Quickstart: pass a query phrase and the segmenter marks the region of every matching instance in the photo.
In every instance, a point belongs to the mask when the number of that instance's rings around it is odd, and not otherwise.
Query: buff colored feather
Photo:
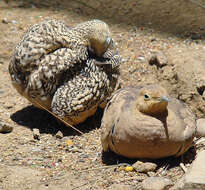
[[[150,158],[152,159],[170,156],[178,156],[184,153],[191,147],[195,133],[196,127],[195,116],[185,104],[174,98],[168,97],[166,90],[158,85],[148,85],[143,87],[131,87],[123,88],[115,92],[108,103],[102,119],[101,130],[102,128],[101,140],[104,151],[111,150],[118,154],[132,158]]]

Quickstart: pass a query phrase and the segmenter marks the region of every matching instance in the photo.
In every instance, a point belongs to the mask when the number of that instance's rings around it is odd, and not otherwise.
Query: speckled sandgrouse
[[[169,97],[165,89],[158,85],[153,84],[142,87],[128,87],[117,90],[112,96],[105,109],[101,126],[102,131],[101,136],[101,140],[104,151],[106,151],[110,149],[116,153],[131,158],[150,158],[152,159],[170,156],[179,156],[189,149],[192,144],[196,128],[195,117],[190,110],[185,104],[174,98]]]
[[[9,65],[9,70],[13,86],[17,89],[18,92],[36,106],[50,110],[59,117],[66,120],[71,124],[77,124],[83,121],[89,116],[93,114],[98,106],[103,104],[118,85],[119,67],[121,59],[111,38],[108,25],[102,21],[98,20],[93,20],[81,23],[72,28],[65,25],[62,21],[50,20],[32,26],[26,31],[17,47],[15,48],[13,56]]]

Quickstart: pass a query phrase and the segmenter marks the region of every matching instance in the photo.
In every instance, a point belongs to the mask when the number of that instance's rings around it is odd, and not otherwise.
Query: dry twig
[[[184,172],[185,174],[187,172],[187,168],[185,167],[183,163],[180,163],[180,166]]]
[[[70,127],[81,134],[82,135],[83,135],[85,134],[78,129],[73,126],[62,119],[57,116],[49,110],[43,106],[38,103],[37,101],[33,100],[35,103],[43,109],[47,111],[56,118],[60,120],[62,122]]]

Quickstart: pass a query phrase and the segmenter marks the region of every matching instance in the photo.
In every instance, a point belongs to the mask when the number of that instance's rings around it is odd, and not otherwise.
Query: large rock
[[[142,182],[142,189],[145,190],[164,190],[169,186],[173,185],[173,184],[169,179],[161,177],[150,177],[146,179]]]
[[[196,125],[197,123],[197,128],[196,133],[197,137],[205,137],[205,118],[200,118],[202,119],[198,119]]]
[[[192,164],[190,168],[184,177],[179,181],[177,183],[172,189],[173,190],[185,190],[183,189],[190,190],[204,190],[205,188],[205,150],[199,152],[195,160]]]

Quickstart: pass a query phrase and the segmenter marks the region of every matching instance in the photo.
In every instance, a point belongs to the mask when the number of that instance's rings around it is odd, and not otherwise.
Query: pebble
[[[202,95],[203,100],[205,100],[205,90]]]
[[[7,24],[10,22],[5,18],[3,18],[2,21],[2,23]]]
[[[150,177],[154,177],[156,174],[157,173],[150,171],[152,172],[147,172],[147,175]]]
[[[196,123],[197,127],[196,134],[197,137],[205,137],[205,118],[200,118],[202,119],[198,119]]]
[[[13,24],[17,24],[17,21],[15,20],[11,20],[12,25]]]
[[[145,57],[144,56],[140,56],[139,55],[138,60],[143,61],[145,60]]]
[[[6,103],[6,105],[4,105],[5,110],[6,109],[10,109],[13,108],[13,105],[10,103]]]
[[[30,151],[35,152],[41,152],[43,151],[39,148],[34,148]]]
[[[70,139],[69,139],[65,141],[66,145],[69,146],[73,145],[73,141]]]
[[[13,24],[17,24],[17,21],[15,20],[7,20],[7,18],[3,18],[2,21],[3,24],[7,24],[12,23]]]
[[[126,172],[130,172],[134,170],[135,169],[131,166],[126,166],[125,169]]]
[[[79,149],[80,148],[74,147],[68,150],[73,153],[81,153],[83,151]]]
[[[152,54],[148,57],[148,61],[150,65],[156,65],[158,67],[162,67],[168,64],[168,59],[166,55],[161,51],[157,51],[157,52],[150,53]]]
[[[191,35],[191,39],[194,40],[201,39],[202,37],[200,34],[194,33]]]
[[[0,133],[8,133],[12,131],[13,129],[13,127],[9,125],[8,125],[5,123],[1,121],[0,122]]]
[[[145,179],[142,183],[142,190],[164,190],[169,186],[173,185],[172,181],[166,178],[160,177],[149,177]]]
[[[37,140],[40,140],[40,133],[39,129],[35,128],[33,128],[33,138]]]
[[[198,28],[201,30],[205,30],[205,27],[201,26]]]
[[[63,137],[63,133],[60,131],[58,131],[55,136],[57,137],[55,138],[62,139]]]
[[[132,165],[132,167],[136,170],[134,171],[141,172],[145,172],[143,173],[151,172],[155,170],[157,166],[155,163],[149,162],[144,162],[146,163],[139,161],[138,161]]]
[[[149,41],[153,42],[158,40],[155,38],[150,38],[152,39]]]

